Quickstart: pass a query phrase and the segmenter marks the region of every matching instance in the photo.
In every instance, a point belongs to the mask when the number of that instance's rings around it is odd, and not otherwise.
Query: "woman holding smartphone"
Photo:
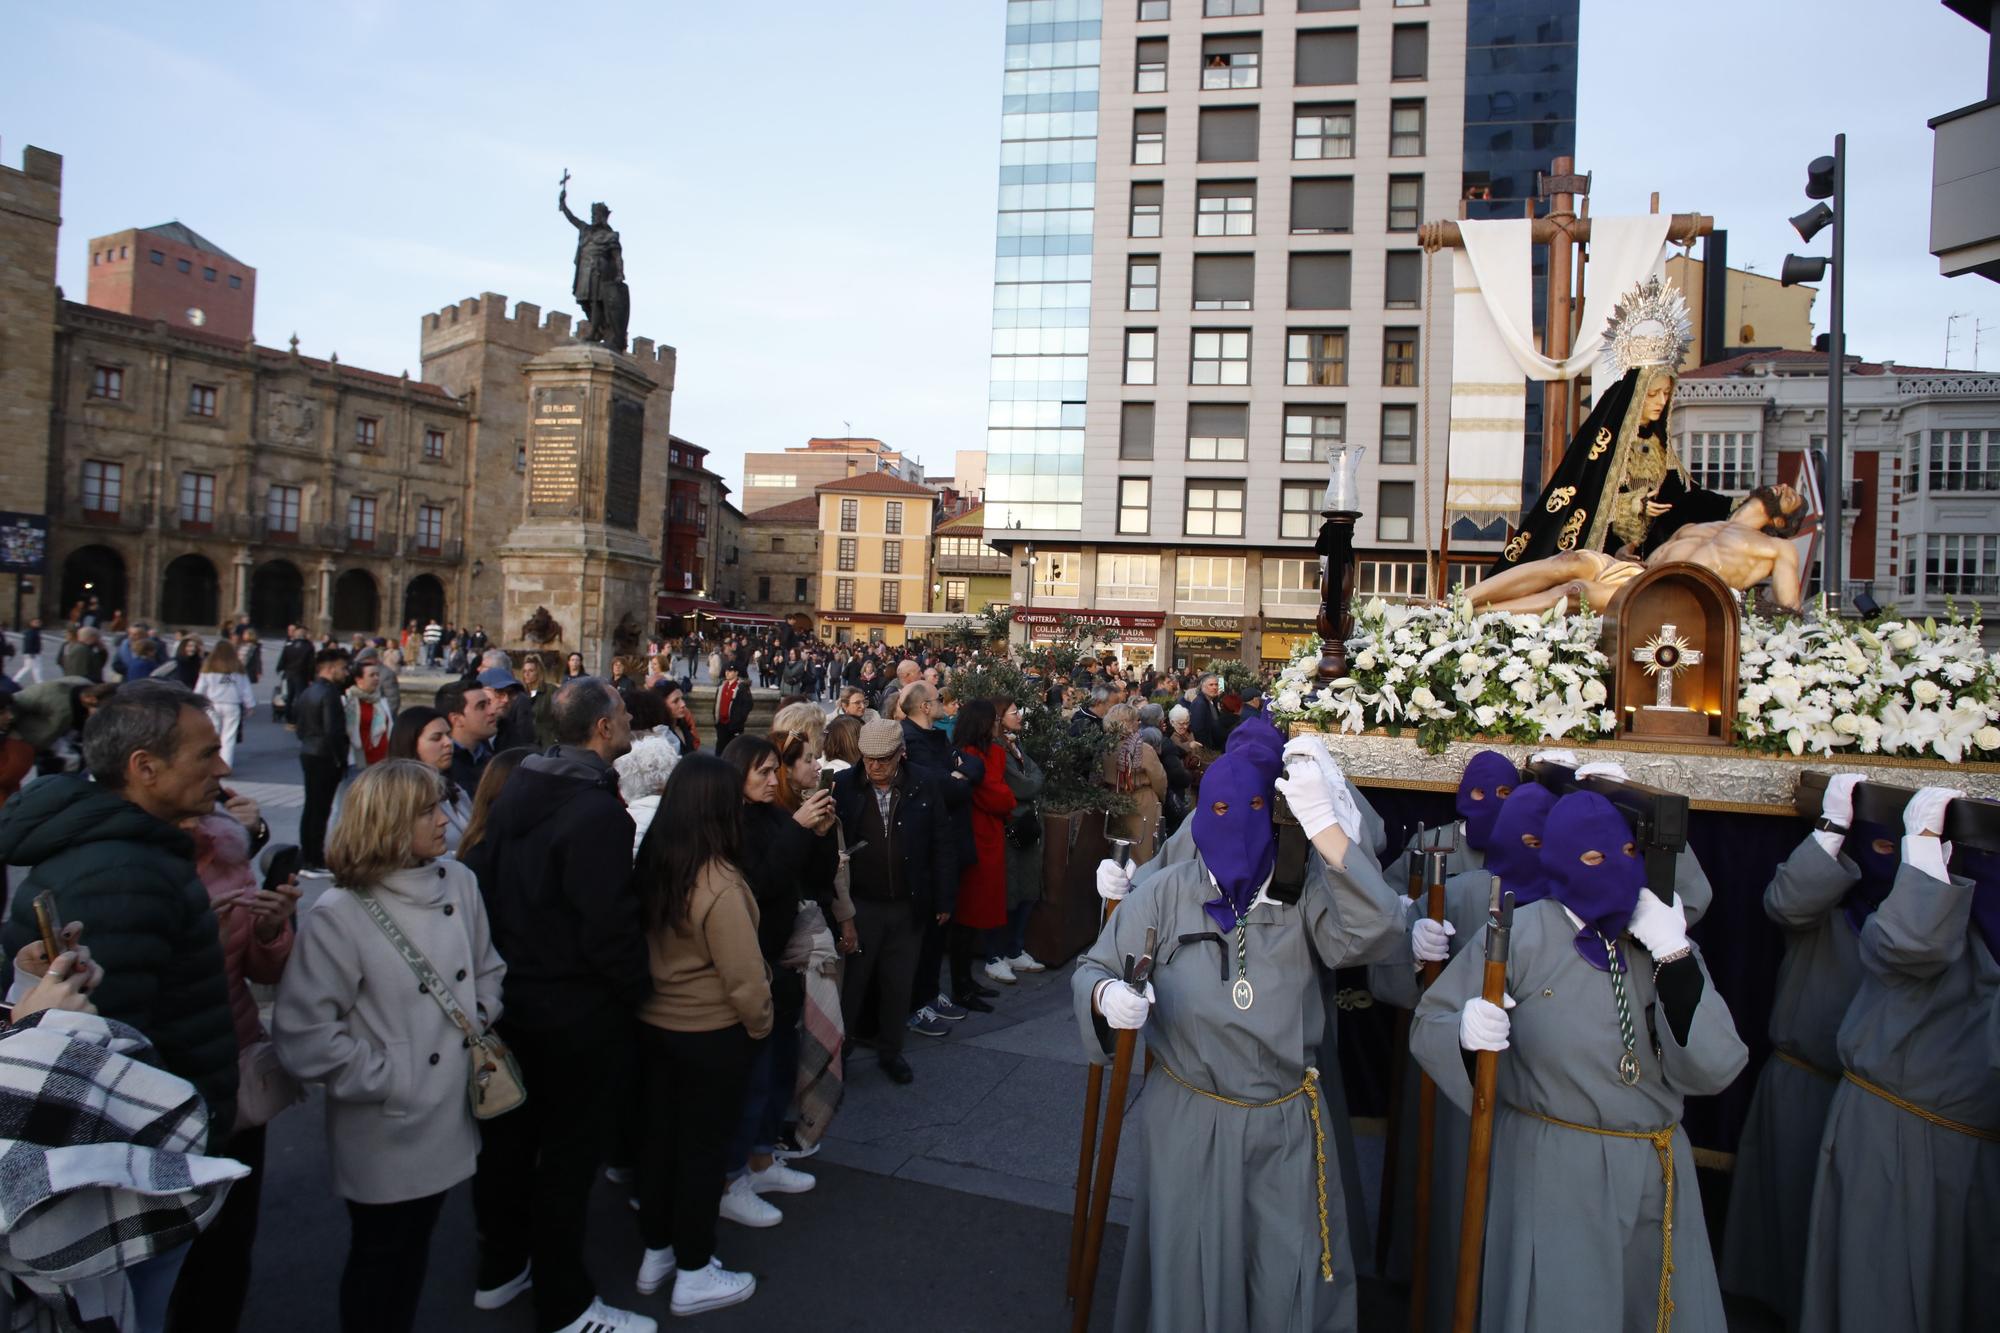
[[[464,1035],[435,997],[420,988],[410,964],[370,909],[371,901],[428,962],[463,1016],[484,1031],[500,1016],[504,965],[493,944],[474,872],[446,855],[443,780],[434,767],[413,760],[387,759],[357,777],[325,851],[335,882],[305,916],[279,989],[272,1024],[279,1058],[295,1078],[325,1083],[327,1127],[334,1189],[346,1202],[353,1230],[338,1295],[342,1333],[407,1333],[413,1326],[425,1275],[430,1237],[448,1190],[473,1174],[480,1141],[468,1099],[469,1060]]]

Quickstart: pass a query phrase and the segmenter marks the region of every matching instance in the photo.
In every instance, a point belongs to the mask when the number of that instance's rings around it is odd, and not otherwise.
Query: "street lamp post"
[[[1820,280],[1831,267],[1829,296],[1827,449],[1822,518],[1822,593],[1837,611],[1840,604],[1843,579],[1844,437],[1843,421],[1844,359],[1844,291],[1845,135],[1835,134],[1833,155],[1817,158],[1808,165],[1807,197],[1822,202],[1789,220],[1803,240],[1810,241],[1821,229],[1831,226],[1830,257],[1787,255],[1781,271],[1782,286]]]
[[[1322,508],[1323,523],[1317,547],[1320,558],[1321,596],[1316,628],[1323,645],[1317,671],[1318,680],[1326,682],[1349,674],[1345,643],[1351,627],[1350,604],[1355,573],[1353,541],[1355,527],[1361,514],[1358,505],[1358,472],[1366,447],[1355,445],[1332,446],[1328,456],[1329,477]]]

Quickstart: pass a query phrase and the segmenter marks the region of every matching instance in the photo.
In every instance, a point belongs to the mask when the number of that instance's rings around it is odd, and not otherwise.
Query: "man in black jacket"
[[[500,713],[494,692],[475,682],[454,680],[437,690],[434,706],[446,717],[453,745],[451,778],[461,791],[475,796],[485,767],[494,753],[493,740],[499,728]]]
[[[324,839],[334,800],[348,765],[349,743],[342,692],[348,680],[349,657],[345,649],[336,647],[320,650],[314,657],[315,678],[293,700],[291,711],[299,744],[305,792],[300,819],[301,864],[308,870],[324,870]]]
[[[288,718],[295,716],[294,707],[297,698],[309,685],[313,677],[316,652],[315,644],[300,625],[292,624],[287,627],[287,639],[274,665],[275,673],[280,677],[283,687],[284,705],[278,716]]]
[[[731,741],[742,734],[749,720],[753,704],[749,685],[742,677],[741,669],[736,662],[725,660],[724,681],[718,688],[715,705],[715,753],[720,754]]]
[[[475,1305],[492,1310],[533,1286],[537,1328],[562,1329],[587,1316],[617,1330],[616,1312],[605,1318],[583,1256],[587,1203],[602,1147],[609,1090],[622,1086],[619,1066],[630,1059],[631,1017],[652,986],[644,926],[630,879],[634,825],[620,797],[613,762],[631,749],[631,725],[621,696],[601,679],[582,675],[564,684],[551,705],[556,745],[521,762],[492,806],[488,835],[463,858],[478,876],[495,947],[508,962],[499,1032],[518,1058],[530,1096],[523,1108],[480,1124],[483,1144],[473,1187],[481,1253]]]
[[[1206,674],[1201,679],[1197,692],[1188,704],[1190,716],[1190,730],[1195,739],[1214,757],[1220,755],[1226,743],[1229,728],[1220,704],[1221,681],[1218,675]]]
[[[851,855],[849,870],[859,948],[849,957],[841,988],[845,1030],[855,1032],[861,1004],[873,977],[877,982],[879,1027],[877,1042],[881,1067],[896,1083],[907,1084],[914,1076],[902,1054],[909,996],[925,927],[942,927],[955,908],[957,892],[956,860],[943,802],[933,785],[906,767],[903,731],[899,724],[881,718],[863,725],[859,742],[864,764],[837,776],[832,793]]]

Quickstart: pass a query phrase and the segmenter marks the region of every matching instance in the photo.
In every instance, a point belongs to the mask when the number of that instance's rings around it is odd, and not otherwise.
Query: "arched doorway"
[[[250,585],[250,616],[253,627],[264,637],[281,636],[290,624],[302,623],[304,615],[304,585],[302,572],[291,562],[282,559],[269,561],[252,569]]]
[[[219,579],[213,564],[200,554],[186,554],[171,561],[163,571],[159,618],[162,624],[186,627],[212,632],[219,623]]]
[[[115,549],[102,545],[89,545],[78,548],[67,555],[62,564],[60,605],[56,609],[58,615],[66,617],[72,608],[94,597],[98,600],[98,623],[108,623],[113,612],[127,609],[126,569],[123,557]]]
[[[364,570],[352,569],[340,575],[334,584],[332,607],[332,628],[335,633],[346,634],[355,632],[374,633],[379,627],[379,594],[374,578]]]
[[[446,597],[444,586],[438,578],[429,574],[421,574],[408,582],[403,604],[402,617],[404,623],[414,622],[420,627],[433,619],[441,623],[445,621]]]

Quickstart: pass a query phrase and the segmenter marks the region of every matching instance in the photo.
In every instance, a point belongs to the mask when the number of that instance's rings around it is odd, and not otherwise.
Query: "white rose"
[[[1425,686],[1418,686],[1410,693],[1410,702],[1413,707],[1428,710],[1438,707],[1438,701],[1432,692]]]
[[[1942,695],[1942,690],[1938,685],[1927,679],[1919,679],[1910,686],[1912,696],[1919,704],[1926,705],[1936,703]]]
[[[1376,665],[1377,660],[1375,650],[1371,647],[1362,651],[1354,660],[1354,666],[1361,670],[1372,670]]]
[[[1889,644],[1894,650],[1906,652],[1915,648],[1920,641],[1920,635],[1913,629],[1905,627],[1891,634],[1888,639]]]
[[[1608,693],[1602,681],[1595,678],[1585,680],[1582,688],[1584,701],[1594,706],[1603,704],[1608,697]]]
[[[1988,725],[1981,728],[1974,733],[1973,742],[1979,748],[1985,750],[2000,749],[2000,727]]]
[[[1472,711],[1477,724],[1483,729],[1492,727],[1500,715],[1498,708],[1492,705],[1480,705]],[[2000,745],[2000,729],[1987,728],[1995,733],[1995,745]]]
[[[1860,719],[1852,714],[1843,714],[1834,718],[1832,725],[1834,730],[1845,736],[1858,736],[1862,729]],[[1996,732],[1996,737],[2000,737],[2000,732]]]
[[[1527,656],[1530,664],[1536,668],[1545,668],[1552,660],[1552,653],[1547,647],[1537,647],[1530,650]]]

